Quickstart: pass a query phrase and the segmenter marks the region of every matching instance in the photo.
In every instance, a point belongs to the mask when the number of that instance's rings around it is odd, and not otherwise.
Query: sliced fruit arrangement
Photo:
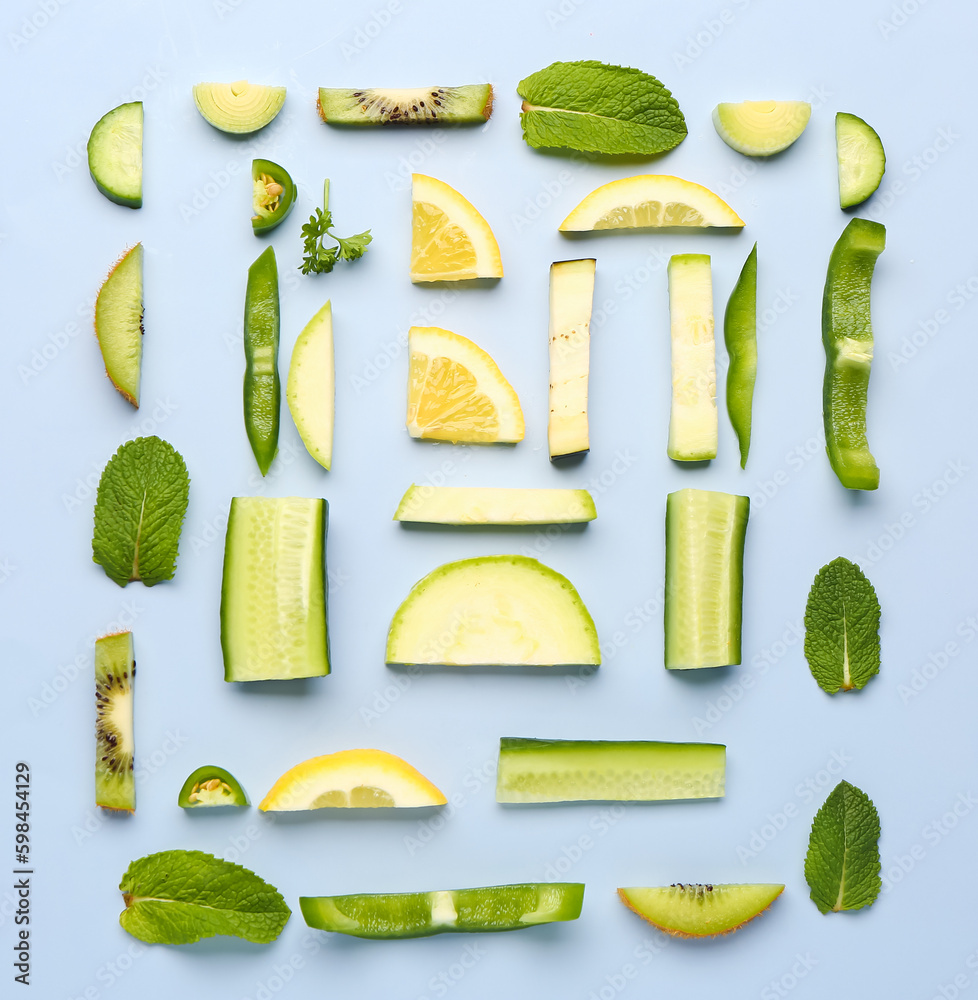
[[[854,115],[840,112],[836,116],[836,134],[840,203],[840,207],[844,209],[858,205],[868,199],[878,188],[885,171],[885,152],[879,136],[873,128],[862,119]]]
[[[328,521],[328,505],[325,499],[248,497],[234,497],[231,502],[226,539],[221,600],[221,637],[226,681],[250,681],[322,676],[330,673],[324,548]]]
[[[625,229],[668,228],[705,228],[709,227],[742,228],[745,223],[719,196],[701,185],[671,175],[639,175],[606,183],[587,195],[559,226],[560,232],[583,232]]]
[[[277,266],[273,247],[268,246],[249,268],[246,291],[243,339],[246,365],[243,385],[244,419],[247,435],[262,476],[266,475],[278,450],[281,388],[277,365],[280,325],[280,313]]]
[[[87,144],[88,163],[92,178],[99,190],[113,202],[131,208],[140,208],[142,204],[142,165],[143,109],[142,101],[123,104],[104,115],[94,126]]]
[[[131,812],[135,810],[133,687],[135,672],[132,632],[121,632],[98,638],[95,645],[96,752],[95,771],[95,805],[105,809]]]
[[[599,665],[600,649],[594,622],[575,588],[565,577],[533,558],[516,555],[494,555],[452,562],[439,567],[416,584],[393,617],[388,635],[386,657],[387,663],[459,666],[488,665]]]
[[[412,484],[402,498],[394,516],[397,521],[459,525],[541,525],[586,522],[597,518],[594,502],[587,489],[518,489],[463,487],[440,487]]]
[[[95,305],[95,330],[108,377],[125,399],[138,409],[143,335],[143,303],[142,298],[143,246],[138,242],[118,260],[101,286]]]
[[[877,222],[856,218],[850,221],[834,247],[829,262],[822,304],[822,337],[826,360],[823,388],[823,413],[826,448],[831,465],[843,486],[850,489],[873,490],[879,486],[879,470],[869,448],[866,430],[866,408],[874,342],[870,308],[871,286],[876,260],[885,247],[886,228]]]
[[[689,884],[677,883],[670,886],[619,888],[617,893],[627,907],[662,931],[675,937],[692,938],[724,935],[737,930],[769,908],[771,904],[784,890],[784,884]]]
[[[728,301],[724,317],[724,339],[729,358],[726,387],[726,404],[731,424],[738,438],[742,470],[746,467],[750,444],[752,424],[752,406],[757,363],[756,320],[757,249],[756,242],[746,261]]]
[[[330,470],[333,447],[335,376],[331,303],[327,301],[302,330],[293,348],[286,390],[288,406],[301,438],[309,454],[326,470]]]
[[[178,804],[181,808],[222,807],[245,807],[250,804],[247,794],[235,777],[226,770],[215,765],[206,765],[197,769],[188,776],[178,795]]]
[[[588,404],[588,388],[590,345],[590,325],[596,260],[592,258],[557,262],[551,265],[550,282],[549,360],[550,364],[548,442],[551,461],[586,453],[589,449]]]
[[[805,130],[811,115],[811,104],[803,101],[746,101],[738,103],[719,103],[713,112],[713,122],[718,134],[728,146],[745,155],[758,157],[769,156],[782,151],[794,143]]]
[[[252,179],[253,183],[252,206],[253,210],[252,221],[253,232],[258,235],[271,231],[283,222],[294,206],[296,198],[296,188],[289,173],[280,165],[269,160],[255,159],[252,164]]]
[[[518,397],[491,357],[471,340],[439,327],[412,327],[409,332],[409,372],[407,414],[407,427],[411,437],[471,444],[516,443],[524,438],[525,424]]]
[[[668,268],[671,338],[671,371],[672,393],[667,452],[674,461],[706,461],[716,457],[718,432],[711,260],[707,254],[683,254],[671,256]]]
[[[484,124],[491,116],[493,104],[493,91],[490,83],[450,87],[430,87],[399,89],[358,89],[319,88],[317,105],[321,119],[328,124],[371,126],[394,124],[429,124],[433,125]]]
[[[235,134],[246,134],[254,132],[269,124],[281,110],[286,97],[286,88],[253,84],[241,79],[232,83],[201,83],[193,86],[193,96],[198,111],[209,124],[222,131]]]
[[[571,62],[556,62],[520,81],[516,90],[523,99],[521,121],[525,141],[532,147],[576,150],[601,154],[651,156],[673,149],[687,136],[685,118],[672,94],[656,77],[633,68],[610,65],[591,60]]]
[[[410,764],[393,754],[374,749],[353,749],[315,757],[293,767],[279,778],[259,805],[260,811],[294,811],[324,808],[413,808],[443,805],[448,801],[442,792]]]
[[[664,625],[665,639],[665,666],[669,669],[686,669],[732,665],[741,663],[743,579],[743,556],[749,509],[749,497],[695,489],[684,489],[668,495],[666,519],[666,563]]]
[[[452,281],[503,277],[503,270],[498,244],[489,224],[468,200],[445,182],[423,174],[413,174],[412,201],[412,244],[410,274],[412,282]]]
[[[516,930],[541,924],[578,919],[581,911],[585,886],[580,883],[529,883],[442,891],[309,897],[300,897],[300,909],[307,924],[313,928],[365,938],[386,939],[419,937],[448,932],[494,932]]]
[[[725,782],[725,747],[719,744],[642,741],[600,741],[532,739],[504,737],[500,742],[496,792],[496,801],[507,803],[531,803],[577,801],[648,801],[723,797]]]

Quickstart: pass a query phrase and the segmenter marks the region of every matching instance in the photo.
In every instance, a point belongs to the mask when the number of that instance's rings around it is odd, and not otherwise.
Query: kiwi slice
[[[623,902],[634,912],[664,932],[677,937],[692,938],[723,935],[733,932],[766,910],[784,889],[784,884],[688,884],[678,883],[671,886],[619,888],[618,893]]]
[[[493,104],[493,91],[490,83],[455,87],[439,87],[404,89],[365,89],[357,90],[320,88],[317,104],[320,115],[325,123],[347,125],[426,124],[482,124],[490,118]]]
[[[132,812],[135,808],[135,784],[133,766],[134,747],[133,728],[133,681],[135,673],[132,632],[120,632],[96,639],[95,648],[96,716],[96,804],[102,808]]]

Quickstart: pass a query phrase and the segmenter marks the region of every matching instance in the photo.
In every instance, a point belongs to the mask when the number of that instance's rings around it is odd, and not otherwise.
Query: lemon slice
[[[312,758],[292,768],[280,777],[259,805],[260,811],[296,811],[322,808],[415,807],[442,805],[447,801],[443,793],[407,762],[392,754],[374,749],[353,749]]]
[[[447,184],[427,175],[413,174],[411,281],[418,282],[503,277],[503,271],[498,244],[488,223],[469,201]]]
[[[584,232],[613,229],[635,229],[673,227],[692,228],[720,227],[741,228],[745,223],[719,196],[701,185],[670,175],[640,175],[606,183],[587,195],[559,226],[561,232]]]
[[[525,424],[518,397],[491,357],[469,339],[438,327],[412,327],[409,332],[410,365],[407,414],[407,427],[412,437],[463,443],[516,443],[524,438]]]

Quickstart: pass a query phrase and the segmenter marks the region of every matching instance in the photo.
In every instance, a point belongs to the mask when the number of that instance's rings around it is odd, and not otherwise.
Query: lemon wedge
[[[442,792],[406,761],[392,754],[377,749],[353,749],[315,757],[293,767],[279,778],[259,805],[260,811],[295,811],[333,807],[350,808],[389,807],[412,808],[445,804],[447,800]]]
[[[488,354],[469,339],[437,327],[412,327],[409,332],[410,367],[408,391],[407,426],[412,437],[463,443],[516,443],[524,438],[525,423],[517,394]]]
[[[721,227],[741,228],[745,223],[719,196],[701,185],[670,175],[638,175],[605,184],[587,195],[559,226],[560,232],[585,232],[614,229],[635,229],[672,227],[691,228]]]
[[[411,281],[416,282],[444,281],[502,277],[503,271],[498,244],[488,223],[469,201],[448,184],[427,175],[413,174]]]

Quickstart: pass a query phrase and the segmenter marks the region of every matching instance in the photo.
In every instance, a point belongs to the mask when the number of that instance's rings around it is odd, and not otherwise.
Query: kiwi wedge
[[[735,931],[767,909],[784,890],[784,884],[689,884],[677,883],[670,886],[619,888],[619,896],[628,908],[664,932],[676,937],[697,938],[724,935]]]
[[[135,808],[133,709],[133,683],[135,672],[132,633],[127,631],[100,637],[95,644],[96,720],[96,804],[105,809],[133,812]]]
[[[490,118],[493,105],[493,91],[490,83],[452,87],[439,87],[404,89],[363,89],[357,90],[320,88],[317,103],[320,116],[328,124],[371,126],[393,124],[430,124],[435,125],[482,124]]]

